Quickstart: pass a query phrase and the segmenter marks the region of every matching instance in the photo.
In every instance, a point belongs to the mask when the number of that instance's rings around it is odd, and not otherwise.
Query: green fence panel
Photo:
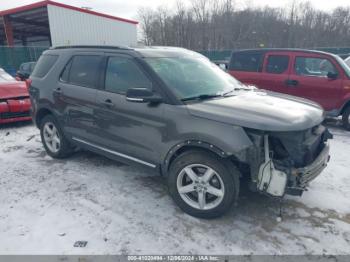
[[[14,47],[0,46],[0,67],[2,68],[9,73],[13,75],[15,74],[21,64],[25,62],[37,61],[40,56],[42,52],[48,49],[48,47]]]

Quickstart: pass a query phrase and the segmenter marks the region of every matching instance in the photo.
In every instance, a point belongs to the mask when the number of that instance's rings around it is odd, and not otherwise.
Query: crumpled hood
[[[209,119],[230,124],[259,130],[272,131],[290,131],[305,130],[321,123],[324,118],[324,113],[322,108],[317,104],[311,101],[304,99],[263,90],[237,91],[237,95],[228,97],[202,101],[202,102],[187,104],[188,109],[190,113],[195,116]]]
[[[25,82],[20,81],[16,81],[14,82],[0,83],[0,99],[6,99],[20,97],[28,97],[29,95]]]

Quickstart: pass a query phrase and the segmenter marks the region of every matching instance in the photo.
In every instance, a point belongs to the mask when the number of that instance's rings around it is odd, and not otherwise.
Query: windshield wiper
[[[251,90],[255,88],[256,87],[250,86],[244,86],[240,87],[236,87],[231,90],[227,92],[222,94],[222,96],[226,97],[227,96],[235,91],[244,90]]]
[[[222,97],[224,95],[222,94],[201,94],[203,95],[199,95],[185,98],[181,99],[181,101],[185,101],[198,100],[204,100],[218,97]]]

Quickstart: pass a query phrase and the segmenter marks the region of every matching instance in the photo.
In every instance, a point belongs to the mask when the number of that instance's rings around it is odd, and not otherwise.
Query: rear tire
[[[350,106],[348,106],[343,113],[342,118],[343,125],[346,130],[350,131]]]
[[[58,158],[58,159],[67,157],[73,153],[73,148],[69,142],[65,137],[55,117],[51,115],[47,115],[41,120],[40,125],[40,131],[41,139],[47,154],[54,158]]]
[[[186,213],[195,217],[208,219],[220,217],[230,210],[231,207],[238,197],[239,189],[239,172],[232,163],[225,159],[221,159],[214,154],[199,150],[192,150],[184,153],[177,157],[170,166],[168,181],[169,191],[174,200],[181,209]]]

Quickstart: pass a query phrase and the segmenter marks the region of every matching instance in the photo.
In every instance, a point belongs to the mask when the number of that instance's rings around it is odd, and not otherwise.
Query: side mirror
[[[162,98],[158,95],[154,94],[150,89],[146,88],[129,88],[126,93],[126,97],[127,101],[133,102],[144,103],[158,103],[162,102]]]
[[[332,80],[333,80],[337,79],[338,75],[337,73],[328,72],[327,77],[328,78]]]

